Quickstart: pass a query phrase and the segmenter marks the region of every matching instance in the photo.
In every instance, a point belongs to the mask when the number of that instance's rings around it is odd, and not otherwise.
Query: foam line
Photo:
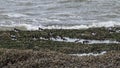
[[[37,25],[27,24],[19,24],[5,25],[0,25],[0,26],[5,27],[24,27],[28,30],[38,30],[39,27],[45,29],[84,29],[93,28],[104,27],[108,28],[106,27],[120,27],[120,22],[116,22],[111,21],[107,22],[94,23],[87,25],[80,25],[66,26],[55,25],[49,26],[38,25],[36,26]]]

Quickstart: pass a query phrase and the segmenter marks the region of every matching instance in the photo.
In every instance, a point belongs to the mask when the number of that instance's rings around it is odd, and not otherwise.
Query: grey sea
[[[48,29],[62,29],[60,28],[67,29],[79,29],[84,28],[101,27],[113,27],[120,26],[120,0],[0,0],[0,28],[2,29],[3,27],[7,28],[16,27],[24,27],[29,30],[34,30],[40,27]]]

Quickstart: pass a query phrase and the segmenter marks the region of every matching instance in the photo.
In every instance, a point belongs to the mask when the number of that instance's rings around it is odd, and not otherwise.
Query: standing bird
[[[57,36],[56,35],[56,39],[60,39],[64,41],[67,41],[67,39],[61,35]]]
[[[84,40],[83,43],[84,44],[88,44],[90,42],[88,40]]]
[[[44,30],[43,29],[39,27],[38,30],[40,31]]]
[[[20,30],[16,28],[14,28],[14,32],[19,32]]]
[[[74,43],[77,43],[81,40],[79,39],[78,39],[74,41],[76,42]]]
[[[67,39],[65,37],[61,36],[60,37],[63,41],[67,41]]]
[[[17,40],[17,37],[15,35],[11,35],[11,39],[13,40]]]

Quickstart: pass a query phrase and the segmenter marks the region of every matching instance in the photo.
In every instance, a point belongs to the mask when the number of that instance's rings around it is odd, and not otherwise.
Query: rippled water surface
[[[0,0],[0,26],[9,26],[24,25],[28,25],[31,27],[47,26],[52,27],[57,25],[58,26],[72,26],[87,27],[84,25],[100,26],[98,25],[102,24],[102,26],[111,25],[111,26],[118,25],[120,26],[120,0]]]

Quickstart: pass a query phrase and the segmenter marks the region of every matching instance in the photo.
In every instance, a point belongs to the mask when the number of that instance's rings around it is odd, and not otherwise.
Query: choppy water
[[[51,28],[55,28],[74,29],[86,28],[93,27],[103,27],[103,26],[107,27],[116,26],[120,26],[120,0],[0,0],[0,24],[1,28],[3,27],[24,26],[28,28],[29,29],[37,29],[37,27],[42,27],[50,29]]]

